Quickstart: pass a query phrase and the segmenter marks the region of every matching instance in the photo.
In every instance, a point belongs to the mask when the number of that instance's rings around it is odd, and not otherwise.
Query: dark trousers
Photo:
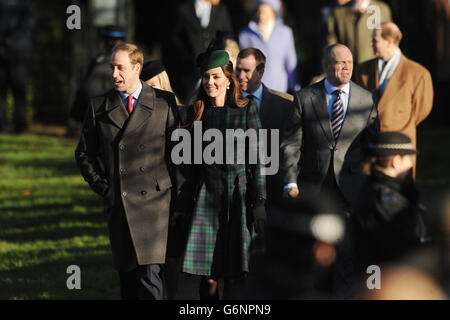
[[[235,299],[237,295],[239,290],[246,287],[247,283],[247,275],[243,273],[243,275],[235,277],[224,277],[223,282],[223,291],[222,300],[226,300]],[[219,279],[202,276],[200,280],[199,291],[200,300],[219,300]],[[213,279],[217,282],[217,286],[215,292],[211,295],[210,289],[210,285],[208,282],[209,279]]]
[[[345,232],[344,239],[339,243],[335,245],[336,255],[336,259],[332,268],[329,286],[330,294],[333,299],[350,299],[353,293],[354,279],[354,260],[351,240],[349,218],[350,220],[351,205],[344,197],[340,189],[337,184],[332,164],[332,161],[323,185],[319,199],[327,199],[331,204],[329,208],[334,212],[338,213],[342,218],[345,224]]]
[[[0,132],[8,130],[7,97],[7,89],[11,88],[14,101],[14,107],[13,116],[14,130],[17,132],[23,131],[27,128],[26,111],[26,80],[27,76],[26,71],[26,61],[11,61],[0,58]]]
[[[161,266],[157,264],[139,266],[134,270],[127,272],[119,272],[121,296],[122,300],[163,300],[163,279]]]

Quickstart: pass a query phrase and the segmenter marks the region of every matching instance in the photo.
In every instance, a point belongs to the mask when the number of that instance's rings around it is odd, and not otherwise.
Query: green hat
[[[224,50],[216,50],[209,53],[205,53],[203,57],[202,58],[203,61],[201,62],[200,69],[201,73],[211,69],[227,65],[229,62],[229,57],[228,53]]]

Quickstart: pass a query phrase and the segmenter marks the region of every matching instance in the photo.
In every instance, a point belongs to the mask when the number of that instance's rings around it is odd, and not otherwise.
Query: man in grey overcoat
[[[172,93],[155,89],[141,82],[139,78],[143,63],[143,54],[139,48],[131,44],[122,44],[111,53],[111,72],[114,89],[101,96],[91,99],[86,114],[80,139],[75,152],[76,161],[82,175],[92,189],[104,198],[105,216],[107,221],[114,264],[119,274],[122,299],[163,299],[163,289],[161,264],[165,264],[168,230],[172,180],[170,160],[170,137],[177,124],[175,97]]]
[[[333,210],[349,218],[353,205],[364,180],[362,172],[365,145],[370,138],[379,131],[379,121],[375,99],[371,93],[351,81],[353,69],[353,59],[351,51],[343,44],[335,44],[328,47],[325,51],[323,62],[326,78],[320,82],[304,88],[297,93],[294,102],[294,111],[283,128],[280,150],[280,174],[287,202],[291,202],[292,210],[298,200],[316,200],[325,205],[322,210]],[[334,280],[335,296],[340,297],[345,291],[351,271],[348,262],[347,249],[343,243],[338,249]]]

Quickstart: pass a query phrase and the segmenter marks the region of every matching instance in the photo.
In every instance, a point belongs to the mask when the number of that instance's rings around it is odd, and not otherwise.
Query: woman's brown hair
[[[249,102],[247,99],[243,99],[242,95],[236,75],[234,74],[233,65],[230,60],[227,65],[221,67],[225,75],[230,81],[229,89],[227,91],[226,98],[226,102],[241,108],[245,107]],[[198,121],[201,119],[205,106],[205,104],[209,102],[209,98],[206,93],[204,89],[202,84],[200,84],[199,92],[196,100],[193,107],[194,111],[194,118],[192,122],[189,126],[192,127],[194,121]]]

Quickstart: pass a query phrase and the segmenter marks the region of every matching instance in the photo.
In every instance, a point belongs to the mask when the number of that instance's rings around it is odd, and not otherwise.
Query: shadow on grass
[[[19,233],[12,234],[2,235],[2,241],[8,241],[17,243],[34,241],[51,240],[58,240],[77,237],[91,236],[89,237],[108,236],[108,231],[105,223],[104,225],[92,226],[86,226],[82,227],[78,226],[64,226],[63,228],[59,228],[57,224],[53,225],[49,225],[42,229],[35,229],[31,231],[23,231]]]
[[[34,171],[40,173],[45,173],[46,176],[60,176],[60,177],[80,174],[78,169],[76,165],[75,158],[73,161],[69,161],[66,159],[59,159],[52,155],[47,158],[31,159],[14,159],[14,167],[21,168],[33,168]]]
[[[0,299],[68,299],[72,300],[85,299],[120,299],[120,293],[118,277],[117,273],[113,267],[110,251],[110,247],[105,245],[87,249],[85,248],[76,248],[68,250],[70,256],[66,257],[62,257],[56,261],[47,262],[27,267],[22,267],[0,272]],[[71,265],[76,265],[80,267],[81,271],[81,290],[74,289],[70,291],[67,287],[67,279],[72,275],[67,273],[67,268]],[[94,250],[101,253],[93,252]]]

